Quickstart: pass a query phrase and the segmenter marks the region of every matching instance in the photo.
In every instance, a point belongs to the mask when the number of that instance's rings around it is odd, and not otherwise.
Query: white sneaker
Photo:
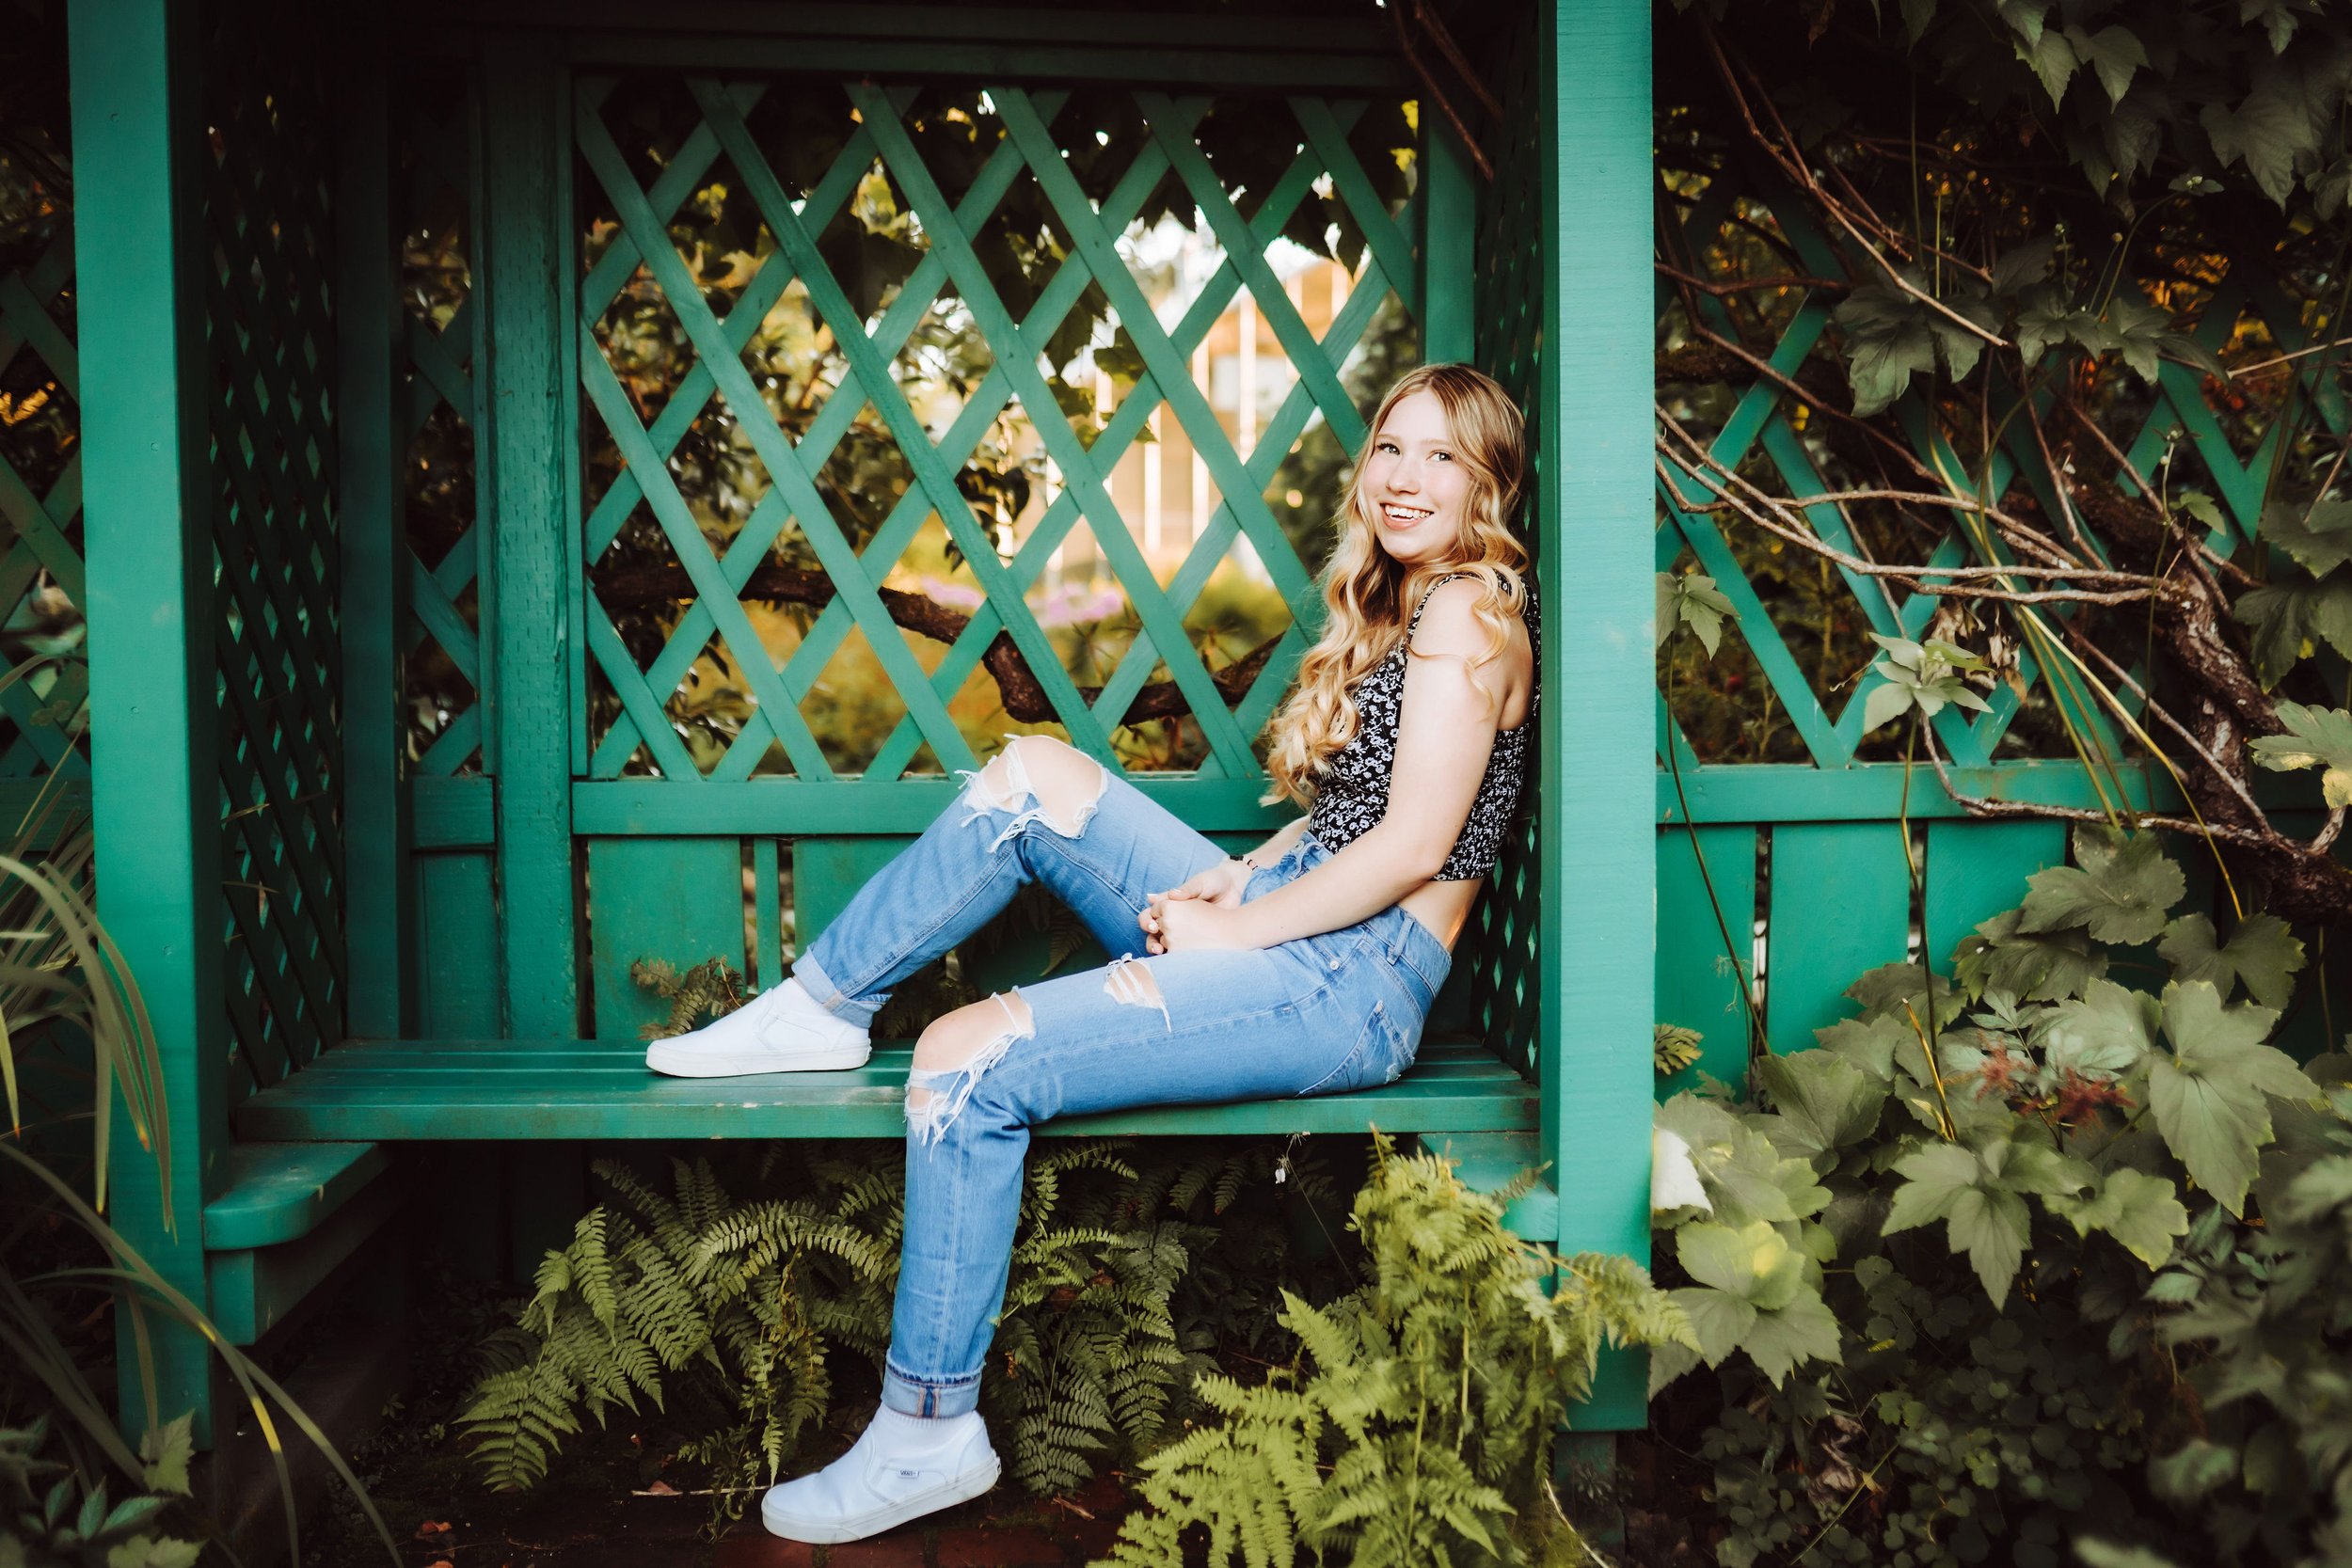
[[[811,998],[796,978],[788,978],[705,1027],[650,1044],[645,1065],[656,1072],[683,1077],[711,1077],[811,1070],[839,1070],[862,1067],[872,1051],[867,1030],[834,1017]]]
[[[909,1417],[884,1406],[850,1450],[824,1469],[771,1488],[764,1497],[760,1515],[767,1530],[785,1539],[814,1544],[836,1544],[863,1539],[918,1517],[983,1495],[996,1483],[1001,1468],[977,1412],[936,1419]]]

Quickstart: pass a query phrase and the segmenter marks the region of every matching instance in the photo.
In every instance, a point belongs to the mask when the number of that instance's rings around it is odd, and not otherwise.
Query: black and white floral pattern
[[[1428,600],[1425,594],[1397,646],[1350,689],[1360,721],[1354,737],[1332,756],[1311,815],[1311,831],[1326,848],[1335,851],[1376,826],[1386,815],[1401,716],[1408,644]],[[1499,733],[1464,829],[1438,875],[1438,879],[1466,879],[1485,875],[1493,868],[1521,800],[1540,691],[1531,692],[1528,715],[1518,726]],[[1539,616],[1531,582],[1522,611],[1532,648],[1540,651]]]

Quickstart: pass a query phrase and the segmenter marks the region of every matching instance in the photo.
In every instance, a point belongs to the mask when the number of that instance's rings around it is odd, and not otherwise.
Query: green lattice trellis
[[[826,84],[858,120],[831,164],[795,196],[749,126],[762,85],[688,82],[700,120],[649,184],[641,187],[602,113],[615,84],[592,79],[577,89],[577,147],[621,230],[582,282],[579,356],[590,419],[617,447],[623,467],[586,518],[587,652],[618,700],[618,717],[593,743],[589,777],[617,777],[642,749],[667,778],[703,777],[664,705],[716,635],[736,654],[756,707],[708,776],[745,779],[776,745],[801,778],[835,777],[800,706],[850,633],[863,632],[906,713],[862,772],[869,782],[901,777],[925,747],[945,766],[972,766],[973,748],[946,707],[999,634],[1010,637],[1073,742],[1108,759],[1118,721],[1160,667],[1184,694],[1207,745],[1202,772],[1257,776],[1251,739],[1286,686],[1317,611],[1311,578],[1263,497],[1283,459],[1318,414],[1346,449],[1362,439],[1362,416],[1339,375],[1384,297],[1417,303],[1421,286],[1406,214],[1382,201],[1347,137],[1364,104],[1295,98],[1295,151],[1287,172],[1243,212],[1194,135],[1212,101],[1136,92],[1130,106],[1150,134],[1099,207],[1066,166],[1053,128],[1068,94],[992,88],[975,171],[951,201],[906,124],[914,89]],[[1181,423],[1221,493],[1215,519],[1165,586],[1143,557],[1105,483],[1111,467],[1163,406]],[[1084,523],[1140,621],[1140,630],[1091,702],[1078,689],[1026,599],[1055,546]],[[1185,617],[1236,539],[1248,539],[1289,610],[1292,626],[1244,695],[1229,701],[1186,633]],[[1299,376],[1245,459],[1187,368],[1192,353],[1232,298],[1247,288]],[[976,519],[957,475],[989,427],[1017,400],[1067,485],[1008,560]],[[739,356],[794,283],[844,354],[846,372],[797,443],[770,417]],[[1164,327],[1119,248],[1120,236],[1164,179],[1178,182],[1223,248],[1225,261],[1174,325]],[[1268,270],[1264,252],[1320,182],[1366,238],[1365,267],[1327,332],[1316,340]],[[986,596],[935,669],[926,673],[879,596],[889,572],[929,517],[937,516]],[[1040,354],[1091,287],[1139,354],[1141,373],[1089,442],[1058,417]],[[818,241],[863,180],[882,176],[919,225],[923,258],[872,320],[858,312]],[[723,316],[712,307],[664,227],[723,155],[746,186],[770,249]],[[642,504],[695,590],[656,657],[641,665],[596,595],[596,565]],[[729,410],[771,483],[723,552],[711,546],[667,466],[685,432],[713,405]],[[596,324],[642,266],[697,353],[693,368],[648,423],[609,361]],[[892,360],[924,314],[952,293],[995,361],[941,434],[925,427],[892,372]],[[830,511],[816,483],[848,428],[869,405],[898,447],[912,482],[861,551]],[[793,522],[836,593],[781,666],[767,657],[738,595]],[[1017,311],[992,282],[974,243],[1007,190],[1033,179],[1067,252],[1037,296]]]
[[[1526,413],[1530,482],[1522,534],[1533,551],[1541,548],[1534,510],[1547,447],[1541,383],[1545,251],[1541,105],[1535,25],[1531,16],[1509,51],[1502,83],[1507,113],[1495,159],[1496,178],[1482,193],[1475,300],[1478,364],[1509,390]],[[1537,1074],[1540,1026],[1537,944],[1540,933],[1539,886],[1542,800],[1533,789],[1517,846],[1501,859],[1475,908],[1456,958],[1469,972],[1468,994],[1477,1033],[1531,1079]]]
[[[1708,492],[1686,473],[1661,483],[1658,567],[1668,571],[1687,548],[1739,612],[1733,634],[1744,641],[1818,768],[1837,770],[1853,762],[1875,674],[1853,683],[1841,708],[1808,675],[1714,518],[1678,504]],[[2202,469],[2224,519],[2207,542],[2224,554],[2257,533],[2264,484],[2280,434],[2275,423],[2241,460],[2196,369],[2166,359],[2125,456],[2142,475],[2164,473],[2178,487]],[[1790,416],[1788,394],[1759,374],[1732,385],[1733,409],[1708,441],[1715,463],[1755,473],[1758,457],[1791,497],[1835,490]],[[1787,196],[1752,198],[1727,178],[1712,183],[1672,226],[1684,258],[1715,255],[1714,237],[1738,210],[1770,224],[1804,271],[1820,277],[1843,275],[1837,255]],[[2019,659],[2019,686],[1995,686],[1980,716],[1947,706],[1931,723],[1952,761],[1965,767],[1991,764],[2034,692],[2073,706],[2078,718],[2104,732],[2106,721],[2065,690],[2054,694],[2028,649]],[[2217,353],[2249,323],[2257,321],[2283,354],[2308,345],[2299,312],[2256,264],[2239,261],[2206,301],[2191,338]],[[2063,515],[2027,421],[2014,419],[1997,393],[1989,412],[2005,432],[1988,465],[1990,495],[2003,497],[2021,487],[2051,517]],[[1901,593],[1886,581],[1836,567],[1870,631],[1913,639],[1924,634],[1943,599]],[[1790,376],[1821,343],[1834,304],[1816,293],[1802,297],[1776,340],[1768,362]],[[1916,455],[1965,489],[1973,479],[1914,390],[1896,408]],[[2352,428],[2343,388],[2319,359],[2297,371],[2303,389],[2331,432]],[[1851,521],[1838,506],[1820,502],[1805,510],[1819,536],[1843,550],[1857,547]],[[1957,512],[1925,562],[1949,566],[1973,558]],[[1686,768],[1698,761],[1661,694],[1661,737]],[[1739,337],[1722,298],[1699,293],[1696,308],[1718,333]],[[1661,281],[1661,315],[1679,298]],[[1822,672],[1826,681],[1852,672]]]
[[[276,1082],[341,1035],[346,971],[342,939],[339,594],[333,385],[331,167],[317,128],[327,121],[327,90],[308,28],[280,30],[262,47],[243,12],[223,5],[209,15],[201,71],[212,150],[201,161],[204,317],[213,381],[208,390],[215,562],[228,1007],[245,1087]]]
[[[472,147],[462,80],[442,82],[420,68],[398,121],[405,142],[393,195],[402,209],[403,399],[400,405],[405,441],[407,619],[403,641],[412,771],[422,778],[490,769],[485,750],[478,598],[482,553],[473,437],[476,422],[474,367],[480,361],[479,315],[473,297]]]
[[[0,416],[0,514],[10,534],[0,562],[0,612],[18,652],[71,646],[86,594],[80,540],[82,469],[77,441],[79,376],[72,325],[73,255],[70,225],[63,224],[29,265],[0,277],[0,383],[8,388],[5,416]],[[0,779],[56,774],[84,778],[88,773],[81,721],[87,685],[87,666],[77,657],[67,657],[50,676],[0,689]],[[47,599],[49,593],[63,594],[65,606]],[[60,635],[44,635],[43,622]]]

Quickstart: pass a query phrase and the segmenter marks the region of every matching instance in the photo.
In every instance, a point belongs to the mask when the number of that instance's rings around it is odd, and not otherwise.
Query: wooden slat
[[[631,982],[629,967],[640,959],[662,959],[680,972],[716,957],[741,970],[745,949],[740,845],[731,838],[677,839],[645,838],[589,840],[589,922],[596,1035],[603,1040],[639,1040],[641,1025],[668,1016],[668,1004]]]
[[[501,1027],[496,914],[491,883],[491,857],[482,853],[420,855],[411,863],[417,879],[417,1009],[421,1026],[440,1037],[494,1037]]]
[[[1924,908],[1929,956],[1940,970],[1947,966],[1953,947],[1979,923],[2022,902],[2027,891],[2026,879],[2041,869],[2066,863],[2066,825],[2057,822],[1939,821],[1928,824]]]
[[[1853,1012],[1842,993],[1865,970],[1904,958],[1909,925],[1909,879],[1899,829],[1892,823],[1793,825],[1774,829],[1772,844],[1766,974],[1768,1041],[1775,1053],[1815,1045],[1814,1031]]]
[[[568,208],[567,72],[541,41],[500,35],[484,43],[484,202],[496,216],[483,239],[489,428],[480,435],[495,487],[483,608],[491,723],[485,736],[485,760],[496,772],[502,998],[508,1032],[517,1035],[569,1034],[578,1027],[568,734],[572,716],[566,657],[566,612],[572,595],[565,536],[576,525],[570,470],[576,460],[565,412],[574,396],[564,354],[573,271]]]
[[[1657,1085],[1660,1096],[1696,1086],[1700,1071],[1735,1085],[1743,1080],[1749,1054],[1749,1025],[1742,991],[1753,973],[1756,831],[1749,826],[1700,828],[1695,851],[1688,831],[1677,826],[1661,830],[1658,840],[1658,903],[1655,971],[1657,1022],[1698,1030],[1703,1037],[1701,1057],[1692,1067]],[[1723,929],[1727,924],[1734,947],[1727,952]]]
[[[391,1167],[389,1153],[371,1143],[312,1143],[284,1144],[235,1142],[225,1152],[227,1188],[204,1207],[203,1240],[210,1250],[226,1250],[274,1245],[304,1237]]]

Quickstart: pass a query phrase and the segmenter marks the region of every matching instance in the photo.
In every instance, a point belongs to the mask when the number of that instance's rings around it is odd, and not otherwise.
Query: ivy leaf
[[[2111,828],[2078,829],[2074,841],[2077,867],[2048,867],[2028,878],[2029,892],[2024,903],[2021,929],[2030,932],[2086,927],[2093,941],[2128,945],[2148,941],[2163,930],[2169,910],[2185,895],[2185,880],[2179,867],[2165,856],[2155,834],[2147,832],[2126,836]]]
[[[2283,549],[2316,578],[2352,559],[2352,499],[2323,500],[2310,508],[2308,516],[2296,505],[2278,501],[2264,510],[2261,520],[2261,538]]]
[[[2014,45],[2017,56],[2030,67],[2048,93],[2054,104],[2061,104],[2069,83],[2081,62],[2065,33],[2038,28],[2036,37],[2017,40]]]
[[[1886,1083],[1871,1080],[1861,1069],[1827,1052],[1813,1051],[1764,1058],[1756,1068],[1778,1112],[1775,1143],[1787,1151],[1807,1157],[1834,1152],[1867,1135],[1876,1127],[1887,1090]]]
[[[1986,341],[1940,312],[1924,312],[1924,319],[1943,358],[1947,372],[1955,381],[1965,377],[1979,361]],[[1997,333],[2001,324],[2000,314],[1986,298],[1964,294],[1948,297],[1943,302],[1956,314],[1990,333]]]
[[[2105,953],[2091,951],[2086,935],[2080,929],[2044,933],[2021,931],[2023,910],[2011,909],[1978,926],[1976,934],[1962,940],[1954,953],[1955,972],[1971,991],[1979,995],[1997,989],[2029,1001],[2056,1001],[2082,992],[2090,982],[2105,974],[2109,960]]]
[[[2299,77],[2273,70],[2260,80],[2244,103],[2233,111],[2217,103],[2206,105],[2198,118],[2222,165],[2242,162],[2265,194],[2283,209],[2295,184],[2294,166],[2297,154],[2317,151],[2319,135],[2308,92]]]
[[[2150,1482],[2158,1495],[2175,1503],[2192,1503],[2224,1483],[2238,1472],[2238,1455],[2236,1449],[2201,1438],[2193,1438],[2179,1449],[2150,1464]]]
[[[1732,1226],[1792,1221],[1819,1212],[1830,1200],[1830,1192],[1817,1183],[1809,1160],[1784,1157],[1765,1133],[1750,1127],[1722,1106],[1685,1090],[1659,1107],[1654,1125],[1681,1138],[1688,1147],[1693,1166],[1718,1220]]]
[[[2255,763],[2278,772],[2317,766],[2323,768],[2323,797],[2330,808],[2352,803],[2352,714],[2339,708],[2316,709],[2290,702],[2280,702],[2275,711],[2289,731],[2288,735],[2258,737],[2249,744]]]
[[[2169,982],[2163,994],[2164,1030],[2173,1048],[2169,1054],[2157,1053],[2150,1070],[2150,1101],[2160,1132],[2194,1180],[2234,1215],[2241,1214],[2259,1149],[2271,1140],[2273,1128],[2266,1096],[2316,1100],[2320,1091],[2285,1053],[2263,1043],[2279,1014],[2252,1003],[2225,1007],[2216,988],[2204,980]]]
[[[2104,318],[2107,345],[2119,351],[2129,367],[2145,381],[2153,383],[2156,378],[2161,352],[2170,332],[2171,314],[2150,302],[2134,288],[2125,288],[2111,301]]]
[[[2175,980],[2206,980],[2226,996],[2233,980],[2243,981],[2251,998],[2265,1006],[2283,1009],[2293,993],[2292,975],[2304,965],[2304,946],[2282,919],[2265,912],[2251,915],[2242,921],[2227,944],[2218,944],[2212,919],[2201,913],[2184,914],[2169,927],[2157,951],[2171,966]]]
[[[2140,1065],[2153,1047],[2153,1033],[2158,1025],[2155,999],[2102,978],[2089,984],[2081,1000],[2064,1003],[2054,1009],[2037,1041],[2055,1075],[2071,1069],[2083,1076],[2108,1078],[2123,1075]]]
[[[2211,532],[2223,531],[2227,525],[2224,515],[2213,497],[2201,490],[2182,490],[2174,501],[2174,511],[2186,514]]]
[[[2093,1229],[2104,1230],[2152,1269],[2161,1269],[2170,1260],[2177,1239],[2187,1234],[2188,1215],[2171,1180],[2125,1166],[2108,1172],[2095,1192],[2086,1196],[2052,1195],[2045,1201],[2052,1212],[2073,1223],[2078,1236],[2086,1236]]]
[[[1697,635],[1710,659],[1718,650],[1724,620],[1737,618],[1737,611],[1710,577],[1693,571],[1680,576],[1662,572],[1656,574],[1657,642],[1661,646],[1677,631],[1686,626]]]
[[[2093,36],[2081,27],[2070,25],[2064,30],[2069,43],[2080,60],[2092,66],[2108,95],[2111,108],[2120,105],[2129,87],[2134,71],[2150,65],[2144,47],[2137,37],[2122,25],[2108,25]]]
[[[2024,1198],[1991,1180],[1976,1153],[1955,1144],[1933,1144],[1896,1161],[1895,1170],[1906,1180],[1896,1191],[1882,1233],[1891,1234],[1944,1219],[1949,1246],[1955,1254],[1965,1253],[1996,1309],[2003,1305],[2023,1254],[2030,1225]]]

